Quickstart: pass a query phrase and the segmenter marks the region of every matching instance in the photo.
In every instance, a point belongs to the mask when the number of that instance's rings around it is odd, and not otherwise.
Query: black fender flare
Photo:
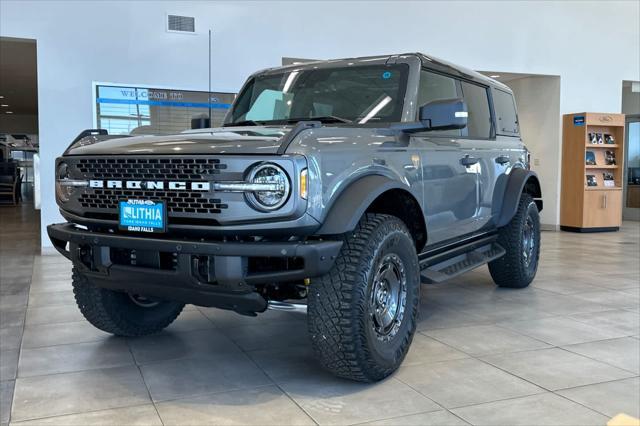
[[[522,168],[515,168],[507,175],[503,175],[496,183],[494,195],[493,209],[496,214],[496,227],[502,227],[509,223],[516,213],[522,192],[528,192],[534,199],[540,212],[543,206],[540,183],[537,174],[533,171]],[[504,186],[504,191],[499,190]]]
[[[333,235],[342,234],[354,230],[357,224],[370,205],[382,194],[393,189],[401,189],[409,192],[407,186],[403,185],[399,182],[382,175],[368,175],[358,179],[347,186],[341,193],[336,196],[335,200],[331,205],[322,225],[316,234],[323,235]]]

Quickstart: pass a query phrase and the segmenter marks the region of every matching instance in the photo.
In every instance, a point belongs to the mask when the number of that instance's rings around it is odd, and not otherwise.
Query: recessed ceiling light
[[[4,96],[2,95],[0,95],[0,99],[4,99]]]
[[[13,114],[13,112],[11,111],[6,111],[6,114]]]
[[[0,107],[7,107],[10,105],[6,104],[0,104]]]
[[[490,75],[490,78],[498,78],[501,76],[496,74],[494,75]]]

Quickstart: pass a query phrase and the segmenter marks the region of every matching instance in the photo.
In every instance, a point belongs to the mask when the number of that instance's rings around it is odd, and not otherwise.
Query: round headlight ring
[[[250,172],[247,179],[249,183],[270,183],[279,184],[282,189],[276,192],[272,191],[256,191],[246,193],[246,197],[251,205],[259,211],[268,212],[274,211],[282,207],[288,200],[291,190],[291,186],[289,177],[283,168],[273,163],[261,163],[254,167]]]
[[[56,194],[59,201],[64,202],[68,202],[72,195],[75,188],[68,186],[62,186],[59,181],[63,180],[68,179],[69,175],[68,165],[64,162],[60,162],[57,166],[56,171],[56,180],[55,184]]]

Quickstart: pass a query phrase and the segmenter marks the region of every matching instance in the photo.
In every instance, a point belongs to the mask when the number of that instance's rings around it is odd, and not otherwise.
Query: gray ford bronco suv
[[[539,259],[541,192],[538,176],[529,169],[528,153],[521,139],[513,94],[507,86],[469,70],[417,53],[314,62],[264,70],[252,75],[243,86],[222,127],[192,130],[172,136],[112,136],[101,130],[85,130],[56,162],[56,196],[65,223],[48,226],[48,233],[55,247],[73,262],[73,286],[77,304],[87,320],[100,329],[120,336],[140,336],[160,331],[177,318],[185,304],[222,308],[253,317],[269,308],[307,312],[309,335],[321,364],[338,376],[366,382],[380,380],[395,371],[406,355],[416,328],[421,284],[438,283],[487,263],[495,283],[500,287],[525,288],[535,276]]]

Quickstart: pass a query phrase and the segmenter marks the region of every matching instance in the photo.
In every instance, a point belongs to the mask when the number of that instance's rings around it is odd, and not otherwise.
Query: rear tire
[[[489,263],[489,271],[496,285],[508,288],[523,288],[528,286],[533,280],[536,274],[539,259],[540,245],[540,226],[538,209],[533,199],[529,194],[522,193],[516,214],[506,226],[499,229],[498,243],[507,251],[504,256]]]
[[[74,266],[73,271],[73,289],[77,305],[86,319],[97,328],[106,332],[119,336],[142,336],[157,333],[172,323],[178,316],[184,307],[183,303],[167,301],[153,301],[140,296],[134,296],[127,293],[101,288],[94,285],[81,273]]]
[[[405,357],[415,332],[420,296],[419,268],[415,245],[410,233],[404,223],[394,216],[379,214],[366,214],[353,232],[345,237],[343,246],[331,271],[324,276],[312,282],[308,299],[308,328],[314,350],[322,365],[337,376],[364,382],[373,382],[385,378],[397,369]]]

